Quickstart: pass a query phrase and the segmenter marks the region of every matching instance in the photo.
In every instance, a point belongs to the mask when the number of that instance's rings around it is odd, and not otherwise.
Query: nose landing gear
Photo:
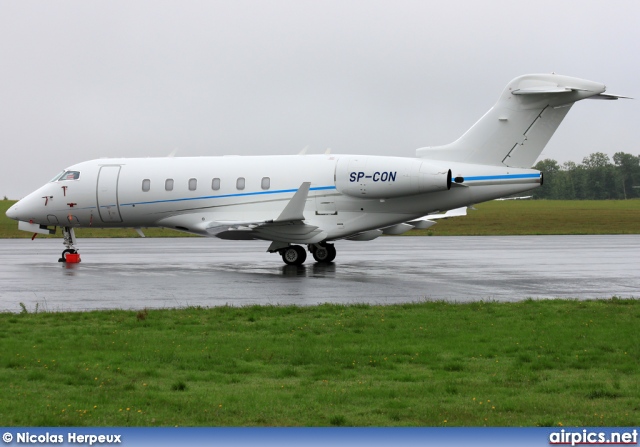
[[[72,227],[62,227],[64,239],[63,243],[66,247],[63,251],[61,257],[57,262],[74,263],[78,263],[81,261],[80,256],[74,246],[76,240],[74,230]]]

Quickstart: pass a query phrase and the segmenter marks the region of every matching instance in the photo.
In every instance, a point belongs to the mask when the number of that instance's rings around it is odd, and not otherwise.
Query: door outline
[[[97,179],[96,192],[96,201],[99,216],[104,223],[113,223],[122,222],[122,218],[120,213],[118,195],[118,184],[121,165],[105,165],[100,167]]]
[[[316,210],[315,213],[317,215],[336,215],[338,214],[337,210],[334,196],[316,196],[315,199]]]

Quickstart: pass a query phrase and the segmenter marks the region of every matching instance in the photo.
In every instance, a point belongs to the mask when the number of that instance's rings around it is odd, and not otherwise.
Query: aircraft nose
[[[11,219],[18,220],[17,214],[18,210],[18,206],[17,208],[18,203],[17,203],[13,205],[6,211],[5,215]]]

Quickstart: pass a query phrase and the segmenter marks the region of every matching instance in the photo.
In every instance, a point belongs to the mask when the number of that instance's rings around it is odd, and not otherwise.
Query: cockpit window
[[[63,171],[59,173],[50,180],[50,182],[54,182],[58,180],[66,171]]]
[[[58,177],[56,181],[76,180],[79,179],[80,173],[79,171],[65,171]]]

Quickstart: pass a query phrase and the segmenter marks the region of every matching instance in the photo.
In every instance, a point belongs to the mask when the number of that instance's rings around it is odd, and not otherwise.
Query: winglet
[[[293,196],[280,215],[274,222],[305,220],[303,213],[310,188],[310,182],[303,182],[298,190]]]

